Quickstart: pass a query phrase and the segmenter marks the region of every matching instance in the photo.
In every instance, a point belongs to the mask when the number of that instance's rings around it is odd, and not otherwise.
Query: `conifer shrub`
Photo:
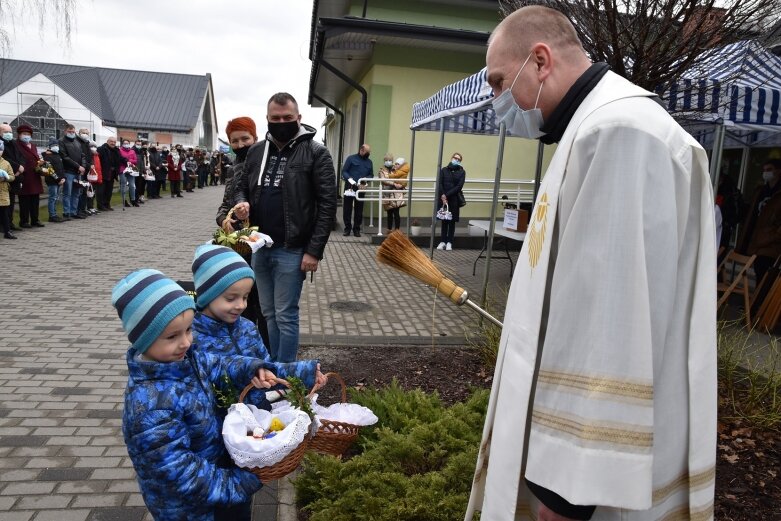
[[[344,461],[329,456],[307,455],[300,475],[294,481],[298,503],[309,515],[309,521],[341,521],[354,520],[397,521],[414,520],[449,521],[462,518],[469,496],[488,398],[488,390],[476,390],[467,402],[444,407],[436,394],[427,394],[420,391],[403,391],[395,382],[384,390],[353,393],[351,401],[371,407],[379,419],[377,427],[363,430],[358,443],[360,453]]]

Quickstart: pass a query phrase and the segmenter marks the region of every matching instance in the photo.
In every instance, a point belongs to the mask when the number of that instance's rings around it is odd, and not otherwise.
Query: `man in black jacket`
[[[273,247],[261,249],[252,256],[262,313],[268,325],[271,357],[280,362],[295,362],[299,337],[299,300],[306,272],[316,271],[330,233],[336,212],[335,175],[331,155],[324,146],[313,141],[316,132],[314,128],[302,124],[296,100],[289,93],[277,93],[270,98],[267,107],[268,134],[265,140],[252,146],[247,154],[244,171],[236,183],[236,217],[243,219],[249,218],[251,226],[259,226],[261,232],[270,235],[274,242]]]
[[[113,136],[108,138],[106,143],[98,147],[98,154],[101,165],[103,181],[99,188],[100,192],[98,195],[98,210],[103,211],[114,211],[110,204],[113,190],[113,186],[114,182],[118,177],[120,170],[120,166],[124,164],[118,149],[116,147],[116,137]]]
[[[66,181],[63,187],[63,216],[81,220],[86,217],[86,212],[79,212],[79,198],[82,187],[79,182],[85,179],[85,175],[91,164],[91,154],[88,144],[77,138],[75,126],[69,124],[65,128],[65,137],[59,141],[60,154],[64,163]]]

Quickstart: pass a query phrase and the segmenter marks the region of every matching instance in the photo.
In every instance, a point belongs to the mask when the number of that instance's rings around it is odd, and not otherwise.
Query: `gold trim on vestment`
[[[707,505],[697,510],[691,510],[688,505],[682,506],[669,511],[662,516],[659,521],[709,521],[713,519],[714,511],[714,506],[712,501]]]
[[[540,426],[568,434],[581,440],[602,442],[607,444],[620,445],[648,448],[652,448],[653,438],[653,433],[649,428],[637,425],[593,421],[588,422],[579,417],[571,416],[567,417],[560,414],[554,414],[548,410],[534,409],[532,421]]]
[[[661,503],[674,493],[685,489],[688,498],[690,492],[702,489],[712,484],[715,480],[715,465],[709,469],[692,475],[686,474],[680,476],[668,484],[653,491],[653,503],[657,504]]]
[[[548,197],[547,192],[542,194],[539,201],[535,206],[533,217],[527,228],[527,240],[529,244],[528,250],[529,262],[530,267],[534,268],[538,263],[542,252],[545,239],[547,225]]]
[[[589,376],[578,374],[543,370],[539,370],[538,382],[558,386],[564,386],[593,393],[599,393],[652,402],[654,390],[653,386],[633,381]]]

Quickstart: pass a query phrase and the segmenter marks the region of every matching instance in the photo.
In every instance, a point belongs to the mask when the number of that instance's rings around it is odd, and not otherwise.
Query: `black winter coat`
[[[63,160],[65,170],[70,173],[79,174],[79,167],[84,167],[86,174],[92,164],[92,153],[87,142],[83,141],[77,137],[71,140],[66,137],[59,140],[60,154]]]
[[[233,164],[229,169],[233,172],[226,180],[224,195],[223,200],[218,210],[216,218],[217,224],[221,226],[229,211],[234,205],[234,200],[236,189],[236,182],[243,174],[244,162]]]
[[[3,139],[4,147],[4,151],[2,157],[10,163],[16,178],[10,185],[10,189],[12,193],[17,194],[20,192],[21,188],[22,176],[18,175],[19,166],[22,166],[23,162],[23,158],[21,158],[21,154],[16,145],[16,140],[12,140],[7,141]]]
[[[107,145],[109,144],[102,144],[98,149],[98,154],[100,159],[104,184],[105,183],[112,183],[118,176],[120,165],[123,165],[124,163],[117,147],[112,148]]]
[[[453,220],[458,222],[460,215],[460,209],[457,196],[462,190],[465,182],[465,171],[461,165],[453,166],[449,164],[441,169],[438,188],[437,200],[444,194],[448,200],[448,208],[453,215]],[[440,207],[443,205],[440,201]]]
[[[55,153],[47,149],[42,155],[42,159],[49,162],[55,170],[55,176],[45,176],[44,181],[47,186],[55,185],[59,184],[60,179],[64,179],[64,167],[62,159],[59,153]]]
[[[305,252],[321,260],[336,214],[336,179],[332,158],[326,147],[313,141],[316,131],[313,127],[302,125],[303,132],[285,146],[292,148],[285,170],[282,183],[285,230],[284,246],[288,248],[303,248]],[[243,174],[236,177],[236,191],[234,203],[245,202],[257,205],[260,199],[260,190],[258,186],[261,165],[266,152],[267,139],[253,145],[248,152]]]

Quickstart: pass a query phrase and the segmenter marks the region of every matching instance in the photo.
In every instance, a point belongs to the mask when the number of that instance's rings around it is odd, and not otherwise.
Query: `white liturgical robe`
[[[716,436],[716,258],[713,201],[705,151],[645,91],[609,71],[580,104],[564,133],[542,183],[510,289],[492,390],[466,520],[478,509],[483,521],[534,520],[538,503],[522,478],[555,492],[574,505],[598,505],[592,520],[708,520],[713,518]]]

